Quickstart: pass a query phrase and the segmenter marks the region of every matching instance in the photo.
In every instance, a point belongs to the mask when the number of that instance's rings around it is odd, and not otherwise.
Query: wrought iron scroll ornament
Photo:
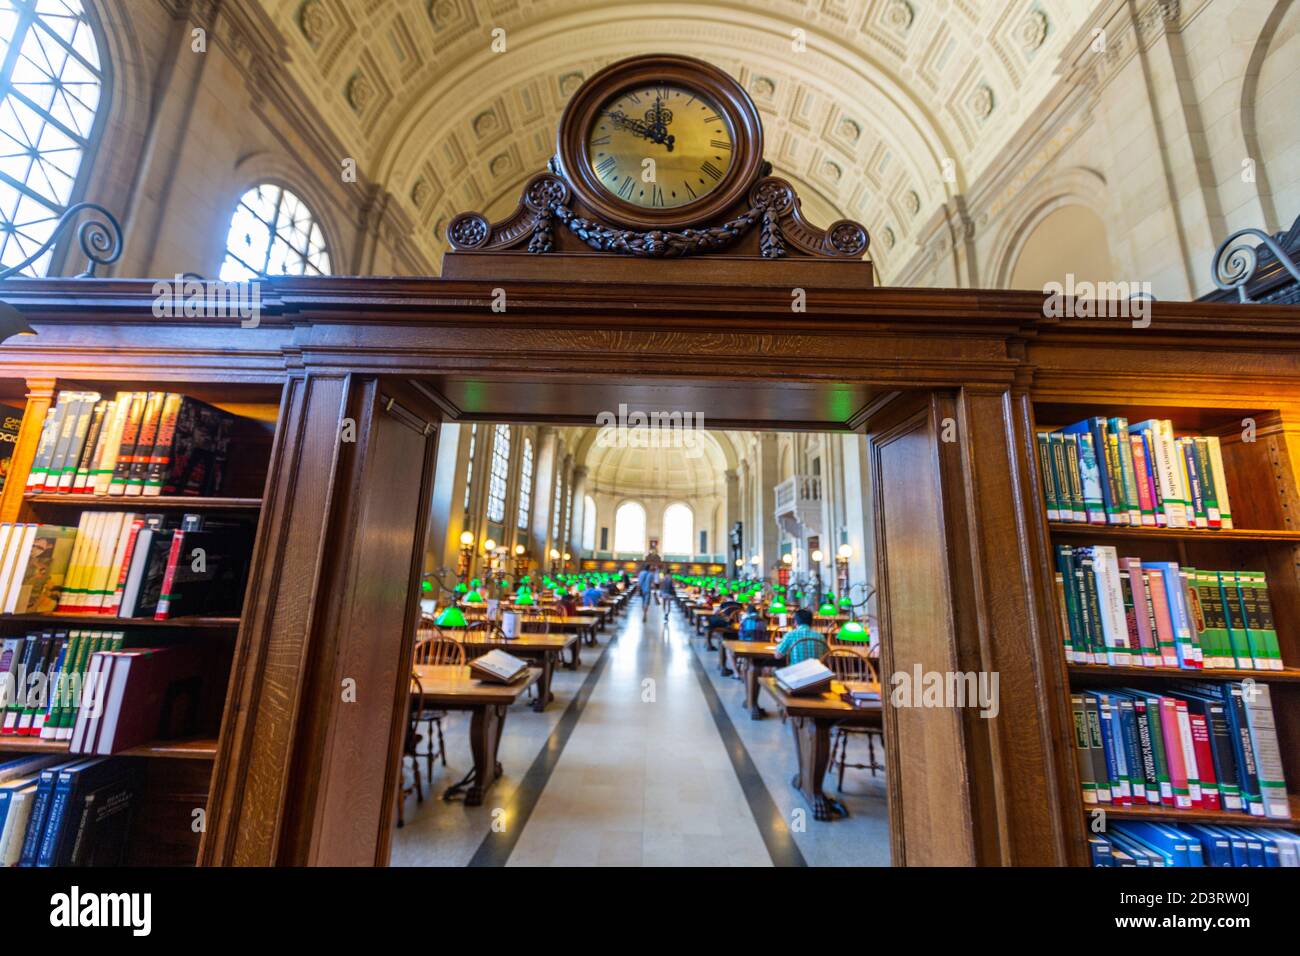
[[[1227,291],[1236,290],[1242,303],[1248,303],[1252,301],[1247,292],[1247,285],[1259,266],[1260,249],[1242,240],[1249,238],[1258,239],[1297,282],[1300,282],[1300,269],[1276,238],[1256,228],[1244,228],[1230,235],[1217,249],[1212,264],[1212,278],[1219,289]]]
[[[78,226],[76,236],[82,251],[88,258],[86,270],[76,278],[94,278],[96,265],[109,265],[120,257],[122,250],[122,230],[116,217],[100,204],[89,202],[81,202],[67,208],[58,221],[47,240],[33,253],[21,262],[0,271],[0,281],[18,274],[36,261],[55,245],[63,231],[85,210],[91,210],[101,215],[104,219],[88,218]]]
[[[787,239],[780,221],[792,213],[797,203],[793,188],[783,180],[767,176],[756,183],[749,196],[749,208],[727,222],[712,227],[642,231],[620,228],[577,215],[569,205],[569,187],[553,173],[535,176],[524,191],[521,206],[529,215],[531,223],[513,221],[503,229],[495,229],[480,213],[463,213],[451,222],[448,233],[454,248],[475,249],[495,242],[503,232],[510,238],[521,228],[529,231],[527,252],[544,255],[554,249],[554,224],[558,221],[585,244],[598,251],[650,258],[675,258],[718,251],[731,244],[759,225],[759,249],[763,258],[780,258],[787,254]],[[848,257],[863,255],[870,241],[864,227],[844,219],[833,226],[825,239],[836,255]]]

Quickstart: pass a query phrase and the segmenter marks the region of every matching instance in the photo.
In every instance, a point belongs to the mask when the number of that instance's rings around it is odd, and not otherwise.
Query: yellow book
[[[78,610],[82,601],[85,577],[86,558],[91,539],[92,528],[97,518],[103,512],[83,511],[79,520],[77,533],[63,591],[57,610],[61,612],[72,612]]]
[[[98,531],[93,561],[93,569],[89,580],[85,604],[88,610],[97,610],[103,605],[105,598],[105,590],[111,570],[113,552],[116,548],[122,525],[123,512],[113,512],[107,514]]]

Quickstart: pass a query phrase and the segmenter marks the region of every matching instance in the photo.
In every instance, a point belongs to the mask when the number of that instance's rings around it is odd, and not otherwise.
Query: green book
[[[1264,572],[1237,571],[1236,582],[1246,627],[1247,640],[1257,670],[1281,670],[1283,666],[1276,629]]]
[[[1048,519],[1052,521],[1061,520],[1059,497],[1052,465],[1050,444],[1047,432],[1036,432],[1036,439],[1040,473]]]
[[[1201,636],[1202,647],[1205,655],[1205,666],[1213,668],[1230,668],[1237,665],[1229,637],[1219,582],[1219,572],[1199,570],[1195,574],[1195,585],[1201,609],[1204,626]]]

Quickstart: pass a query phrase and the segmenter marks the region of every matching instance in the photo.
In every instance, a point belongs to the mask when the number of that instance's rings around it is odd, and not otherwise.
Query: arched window
[[[563,475],[555,475],[554,499],[552,505],[551,538],[553,547],[558,547],[560,524],[560,509],[563,501],[562,497]]]
[[[509,468],[511,434],[509,425],[500,424],[495,427],[489,482],[487,516],[490,521],[499,523],[505,520],[505,499]]]
[[[589,553],[595,551],[596,506],[593,498],[589,495],[585,497],[581,547]]]
[[[32,255],[50,237],[60,216],[70,204],[83,157],[89,146],[103,87],[98,47],[81,0],[5,0],[0,3],[0,266],[12,266]],[[51,257],[48,251],[25,270],[29,276],[47,275]]]
[[[564,519],[561,528],[561,539],[567,542],[571,536],[572,526],[572,520],[573,491],[571,483],[566,495],[564,514]]]
[[[662,546],[664,554],[688,555],[693,553],[693,513],[689,506],[676,502],[665,509],[663,517],[663,539]]]
[[[245,193],[234,211],[227,236],[226,255],[220,270],[220,278],[225,281],[242,281],[278,275],[329,275],[331,270],[330,258],[322,232],[313,214],[304,201],[288,190],[271,183],[261,183]]]
[[[531,506],[533,466],[533,453],[531,439],[525,437],[523,445],[519,497],[519,505],[517,523],[517,528],[526,530],[529,525]]]
[[[637,502],[625,502],[616,510],[615,521],[614,551],[618,552],[640,554],[644,554],[646,546],[646,514],[644,508]]]
[[[463,510],[468,512],[470,508],[473,478],[474,461],[476,441],[477,423],[473,423],[469,435],[465,490],[464,495]]]

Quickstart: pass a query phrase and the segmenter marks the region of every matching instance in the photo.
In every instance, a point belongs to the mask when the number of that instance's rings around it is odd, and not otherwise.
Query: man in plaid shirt
[[[813,615],[811,609],[801,608],[795,612],[796,626],[779,643],[776,650],[778,655],[786,658],[789,665],[797,664],[809,658],[819,658],[827,652],[828,645],[824,635],[812,629]]]

